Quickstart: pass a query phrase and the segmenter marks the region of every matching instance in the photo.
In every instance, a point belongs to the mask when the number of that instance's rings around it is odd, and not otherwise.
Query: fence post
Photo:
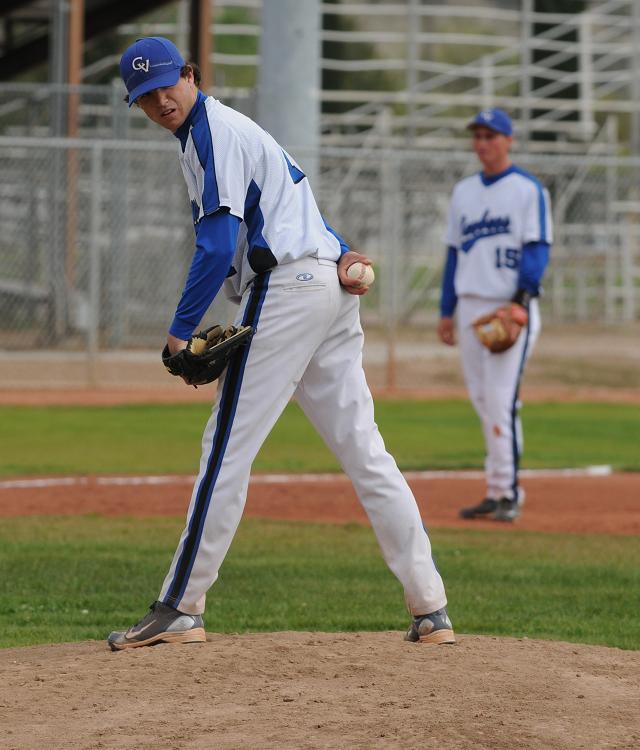
[[[606,247],[605,254],[605,287],[604,291],[605,303],[604,317],[607,322],[614,323],[617,317],[617,307],[616,303],[619,297],[618,263],[621,245],[624,240],[618,228],[618,223],[622,216],[613,209],[618,197],[618,173],[616,164],[609,162],[606,168],[606,180],[605,184],[606,194],[606,212],[605,216],[607,227],[604,243]],[[618,138],[617,119],[613,116],[608,116],[605,125],[606,141],[609,147],[608,152],[612,155],[616,155]]]
[[[384,301],[382,306],[386,317],[387,351],[385,385],[387,389],[394,390],[397,386],[396,347],[398,315],[398,257],[399,247],[398,214],[400,186],[398,165],[394,161],[394,151],[385,148],[382,155],[381,186],[381,215],[383,247],[383,272],[381,295]],[[391,129],[391,112],[386,108],[381,118],[381,132],[389,136]]]
[[[110,187],[110,222],[109,231],[111,237],[108,270],[110,292],[108,301],[109,347],[121,346],[124,340],[127,324],[127,295],[129,280],[129,252],[127,244],[128,213],[127,190],[129,179],[129,168],[130,152],[115,147],[109,153],[109,170],[108,179]],[[112,119],[113,137],[118,140],[124,140],[128,137],[129,114],[122,100],[121,86],[119,81],[112,86],[111,93]],[[107,321],[102,322],[107,326]]]
[[[552,257],[553,274],[552,279],[551,297],[553,318],[555,322],[563,321],[565,315],[565,268],[567,264],[568,253],[567,242],[567,234],[564,229],[567,215],[567,203],[558,199],[554,215],[554,251]]]
[[[580,57],[580,115],[584,140],[591,140],[594,131],[593,102],[592,51],[592,20],[589,12],[583,12],[580,16],[579,41]]]
[[[101,144],[94,144],[91,150],[91,185],[90,218],[89,255],[89,316],[87,330],[87,387],[94,387],[98,386],[97,369],[97,362],[99,347],[100,306],[100,249],[102,174],[102,164],[103,150]]]
[[[66,244],[65,240],[66,212],[65,198],[66,190],[66,148],[56,144],[51,150],[51,159],[46,176],[48,198],[46,207],[49,214],[48,229],[49,242],[46,254],[47,276],[50,289],[52,331],[51,338],[57,343],[67,335],[69,323],[69,286],[65,271],[65,260]]]
[[[640,77],[637,72],[640,68],[640,4],[637,2],[631,2],[632,24],[632,51],[630,59],[630,73],[631,98],[635,105],[635,109],[631,114],[630,133],[631,147],[631,151],[634,156],[640,154],[640,113],[637,108],[640,104]]]
[[[418,79],[417,62],[419,58],[419,47],[417,41],[417,34],[421,27],[421,17],[417,14],[418,7],[417,0],[409,0],[407,7],[407,69],[406,74],[407,106],[406,114],[407,118],[406,138],[408,143],[412,143],[416,135],[416,127],[414,93],[417,89]]]
[[[635,320],[635,283],[633,261],[633,248],[634,218],[630,211],[626,216],[622,227],[623,231],[621,250],[621,273],[623,288],[623,298],[622,317],[624,321],[629,322]]]

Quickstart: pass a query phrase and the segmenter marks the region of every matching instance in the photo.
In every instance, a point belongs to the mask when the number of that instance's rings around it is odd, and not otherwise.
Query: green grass
[[[640,650],[640,546],[634,537],[540,534],[518,531],[435,530],[432,534],[434,552],[448,589],[451,616],[458,632],[555,639]],[[127,626],[139,619],[158,591],[169,564],[183,522],[173,518],[138,520],[87,517],[3,519],[0,532],[0,647],[104,638],[111,629]],[[371,529],[354,525],[336,526],[244,519],[209,599],[205,621],[208,630],[219,632],[299,630],[321,631],[402,630],[408,625],[400,586],[383,563]]]
[[[110,407],[0,407],[0,475],[147,473],[196,473],[198,463],[201,434],[211,409],[205,404],[145,405]],[[640,431],[640,406],[615,404],[553,403],[526,404],[523,413],[525,440],[524,468],[545,468],[609,464],[620,470],[640,470],[640,453],[637,449],[637,436]],[[483,450],[478,419],[466,400],[440,401],[378,401],[375,415],[388,447],[403,469],[480,468],[483,462]],[[289,405],[255,461],[254,471],[337,471],[339,466],[296,405]]]

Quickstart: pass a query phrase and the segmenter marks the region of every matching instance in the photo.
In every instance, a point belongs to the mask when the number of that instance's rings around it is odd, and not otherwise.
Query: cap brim
[[[151,91],[159,88],[172,86],[176,84],[180,77],[180,69],[175,68],[170,71],[165,72],[146,80],[141,84],[130,92],[128,96],[128,104],[130,108],[139,97]]]
[[[496,133],[508,136],[511,136],[511,133],[508,133],[498,128],[492,126],[484,122],[471,121],[467,126],[467,130],[474,130],[475,128],[482,127],[486,128]]]

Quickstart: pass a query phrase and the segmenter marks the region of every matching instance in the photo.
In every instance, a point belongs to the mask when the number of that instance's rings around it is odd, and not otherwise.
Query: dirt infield
[[[61,484],[38,486],[31,480],[11,480],[0,483],[0,516],[95,513],[144,517],[158,515],[183,515],[187,511],[192,477],[157,477],[154,484],[146,483],[147,478],[82,477],[52,480]],[[519,529],[534,531],[629,534],[640,534],[640,474],[615,474],[607,476],[539,476],[525,478],[522,483],[528,495],[523,516],[515,525]],[[249,516],[304,521],[366,523],[366,516],[345,476],[326,477],[316,480],[312,476],[301,479],[265,475],[252,477],[245,514]],[[483,480],[471,472],[458,478],[442,478],[422,479],[407,475],[426,524],[430,527],[451,527],[498,528],[508,531],[512,525],[486,521],[463,521],[457,517],[459,508],[481,499],[484,487]]]
[[[107,406],[148,403],[212,403],[212,387],[202,387],[197,390],[186,388],[175,382],[168,386],[138,387],[69,388],[35,389],[15,388],[0,390],[0,406]],[[522,389],[522,397],[525,402],[588,402],[640,404],[640,390],[631,388],[571,387],[554,384],[526,386]],[[380,388],[374,390],[375,400],[404,400],[467,399],[467,393],[462,385],[453,385],[414,389],[400,389],[391,391]]]
[[[542,748],[573,750],[578,748],[630,750],[640,745],[637,698],[640,687],[640,653],[562,643],[460,635],[456,646],[422,646],[403,642],[399,633],[331,634],[291,632],[253,635],[209,635],[207,644],[167,645],[113,654],[97,642],[0,651],[0,708],[2,719],[0,746],[3,750],[234,750],[248,746],[267,750],[373,749],[508,750]]]

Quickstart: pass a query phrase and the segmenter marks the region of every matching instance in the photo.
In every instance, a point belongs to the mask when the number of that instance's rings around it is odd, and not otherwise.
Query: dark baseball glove
[[[253,335],[254,331],[250,326],[241,326],[237,328],[233,326],[224,329],[218,324],[193,335],[189,340],[186,348],[174,355],[170,354],[168,346],[164,347],[162,354],[162,361],[168,371],[173,375],[182,377],[188,384],[196,387],[213,381],[221,375],[237,348],[247,344]]]
[[[482,344],[493,353],[497,353],[505,351],[512,347],[517,340],[523,327],[528,324],[528,314],[526,308],[516,303],[511,302],[486,315],[479,318],[473,322],[474,331]]]

